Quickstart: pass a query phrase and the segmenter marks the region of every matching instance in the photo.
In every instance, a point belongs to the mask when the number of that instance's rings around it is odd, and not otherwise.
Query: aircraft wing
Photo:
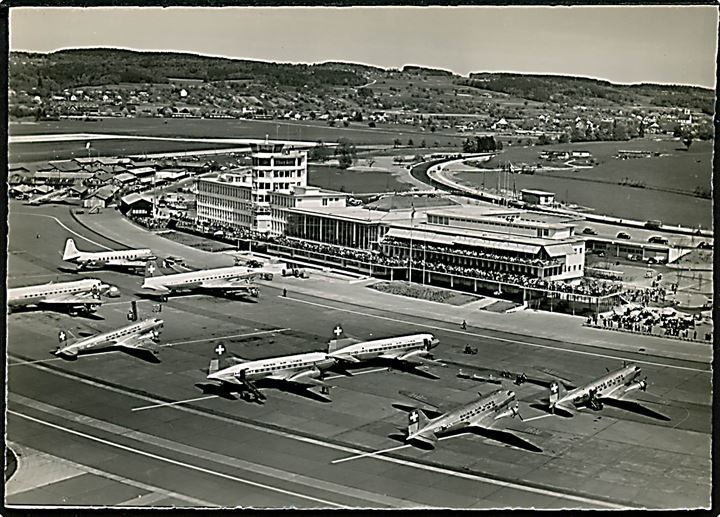
[[[94,297],[89,293],[86,295],[57,295],[48,297],[38,302],[40,304],[65,305],[83,305],[88,304],[101,305],[102,301],[99,299]]]
[[[144,268],[146,265],[146,261],[142,261],[124,260],[118,259],[120,260],[111,260],[106,262],[107,266],[118,267],[131,267]]]
[[[243,280],[215,280],[213,281],[207,281],[200,284],[199,287],[207,289],[220,290],[227,290],[225,291],[234,290],[238,291],[243,290],[249,290],[254,287],[247,282]]]
[[[607,397],[598,398],[603,404],[623,410],[665,421],[671,421],[670,417],[660,413],[636,401]]]
[[[424,443],[433,448],[437,445],[438,438],[433,432],[429,431],[428,432],[419,434],[413,437],[413,440]]]
[[[318,369],[307,369],[290,375],[286,375],[272,376],[272,378],[302,384],[310,384],[322,386],[328,386],[325,382],[318,378]]]
[[[116,345],[126,348],[137,350],[147,350],[155,354],[159,353],[158,352],[158,348],[156,343],[147,335],[136,335],[132,336],[125,340],[116,342]]]
[[[445,410],[451,409],[450,405],[443,401],[435,400],[423,394],[404,390],[400,390],[398,393],[421,404],[419,408],[423,410],[426,414],[431,419],[444,414]],[[405,405],[399,404],[396,406],[400,409],[404,409]],[[418,406],[409,406],[413,408],[418,408]]]

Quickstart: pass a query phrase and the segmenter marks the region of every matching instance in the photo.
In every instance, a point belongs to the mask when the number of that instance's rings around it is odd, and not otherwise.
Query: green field
[[[105,118],[93,122],[78,120],[70,120],[12,123],[8,126],[10,135],[56,134],[65,133],[103,133],[120,135],[207,138],[262,138],[267,137],[272,139],[335,142],[343,137],[356,144],[393,145],[394,140],[399,138],[404,145],[410,137],[417,142],[425,138],[430,146],[436,141],[440,145],[461,144],[464,138],[455,134],[430,134],[412,126],[389,125],[372,129],[364,123],[353,123],[348,127],[329,127],[326,122],[316,121],[269,121],[226,119],[173,119],[151,118]]]
[[[93,140],[90,151],[90,156],[122,156],[148,154],[167,152],[190,152],[199,150],[237,148],[238,144],[222,144],[191,142],[129,139],[110,139],[106,140]],[[11,164],[29,163],[54,160],[66,160],[78,157],[88,157],[88,152],[85,139],[75,141],[19,143],[13,143],[9,145],[9,160]]]

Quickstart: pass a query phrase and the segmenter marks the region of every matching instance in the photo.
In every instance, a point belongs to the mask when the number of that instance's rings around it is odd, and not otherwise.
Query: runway
[[[155,364],[121,352],[84,355],[73,361],[58,360],[48,352],[55,347],[58,329],[103,331],[123,325],[129,305],[139,292],[140,276],[102,271],[80,274],[118,285],[123,296],[103,305],[96,320],[48,312],[19,312],[8,317],[9,383],[8,440],[89,470],[85,474],[8,494],[8,505],[84,504],[124,504],[138,499],[141,505],[328,508],[616,508],[621,507],[692,508],[710,505],[711,375],[710,364],[628,352],[621,353],[528,335],[471,329],[465,332],[448,324],[300,294],[283,298],[272,282],[265,284],[256,303],[201,296],[178,296],[163,305],[160,362]],[[638,362],[651,387],[633,398],[670,417],[668,422],[611,408],[579,413],[571,419],[547,415],[529,405],[547,393],[536,385],[514,386],[525,422],[509,418],[500,425],[542,448],[539,454],[476,436],[463,436],[442,441],[433,452],[405,446],[393,437],[407,424],[407,415],[391,406],[395,402],[409,403],[398,391],[421,393],[455,406],[498,387],[456,378],[458,368],[481,367],[516,370],[538,369],[559,372],[582,383],[618,366],[623,359]],[[431,380],[405,372],[367,367],[353,377],[333,375],[330,403],[302,394],[267,388],[264,405],[218,396],[202,386],[208,364],[219,342],[231,353],[249,359],[324,349],[336,323],[355,338],[368,339],[431,330],[441,341],[435,355],[449,365],[432,369],[441,379]],[[60,250],[67,236],[86,236],[82,249],[118,248],[115,244],[84,229],[69,216],[67,207],[10,206],[9,283],[12,287],[79,276],[61,272]],[[139,299],[141,316],[149,316],[154,301]],[[469,341],[479,354],[468,356],[461,351]],[[30,212],[59,219],[21,215],[14,212]]]

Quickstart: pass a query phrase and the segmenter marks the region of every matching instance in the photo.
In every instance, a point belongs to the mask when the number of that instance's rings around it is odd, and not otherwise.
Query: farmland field
[[[357,144],[369,144],[392,145],[397,137],[404,143],[410,138],[420,141],[422,138],[445,145],[449,142],[460,145],[464,138],[456,135],[427,134],[411,126],[389,126],[370,128],[364,123],[354,123],[347,127],[330,127],[323,121],[272,121],[225,119],[173,119],[151,118],[104,118],[94,122],[79,120],[69,120],[13,123],[9,124],[9,133],[14,136],[20,135],[71,133],[102,133],[125,134],[136,136],[154,136],[208,138],[262,138],[266,136],[275,139],[335,142],[343,137]]]
[[[210,149],[220,149],[239,148],[239,144],[226,144],[195,142],[128,139],[109,139],[105,140],[92,140],[90,156],[121,156],[167,152],[186,152]],[[9,160],[12,164],[36,162],[54,160],[65,160],[77,157],[88,157],[85,140],[74,140],[72,141],[50,142],[14,143],[9,144]]]
[[[330,166],[310,165],[308,171],[308,184],[322,188],[356,194],[399,191],[410,191],[411,185],[398,181],[390,172],[378,171],[367,171],[345,170]]]
[[[538,162],[538,154],[545,149],[585,149],[591,151],[599,163],[595,168],[575,171],[539,171],[534,175],[512,175],[510,188],[520,189],[527,188],[541,189],[556,193],[556,198],[561,201],[594,208],[595,212],[642,220],[657,219],[670,224],[678,224],[710,228],[712,223],[712,201],[693,196],[696,187],[710,189],[712,173],[712,142],[694,142],[689,150],[685,150],[681,142],[674,140],[657,141],[645,139],[626,142],[610,142],[582,143],[559,146],[511,148],[498,156],[498,160],[511,162],[515,165]],[[487,188],[493,188],[498,183],[497,172],[481,172],[478,168],[478,172],[464,172],[457,175],[458,179],[471,184],[480,185],[484,182]],[[634,150],[647,150],[663,153],[658,157],[621,160],[613,158],[619,149]],[[635,188],[617,184],[625,179],[642,184],[647,188]]]

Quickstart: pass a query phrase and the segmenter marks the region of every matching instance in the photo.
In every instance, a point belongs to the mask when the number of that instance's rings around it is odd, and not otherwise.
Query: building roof
[[[144,201],[152,203],[152,198],[147,196],[146,194],[136,193],[131,193],[121,198],[121,202],[124,204],[129,205],[133,204],[139,201]]]
[[[420,208],[446,206],[457,206],[459,203],[446,197],[436,196],[392,195],[386,195],[377,200],[367,204],[366,207],[383,211],[388,211],[402,209]]]
[[[122,173],[115,176],[116,177],[113,178],[122,183],[128,183],[135,180],[136,178],[134,175],[126,172],[127,173]]]
[[[79,171],[83,169],[81,165],[75,162],[71,161],[50,161],[49,164],[55,169],[62,172],[70,172]]]
[[[133,168],[127,169],[127,173],[137,176],[147,175],[151,174],[155,172],[155,168],[153,167],[135,167],[137,168]]]
[[[546,191],[531,189],[522,189],[521,192],[523,194],[527,194],[539,196],[555,196],[555,193]]]
[[[370,223],[389,222],[401,220],[405,220],[409,221],[411,217],[411,211],[409,210],[386,212],[378,210],[370,210],[365,208],[352,206],[348,207],[337,206],[335,207],[290,208],[289,212],[300,213],[308,215],[316,215],[326,217]]]
[[[119,190],[117,186],[111,185],[106,185],[99,188],[90,194],[89,197],[96,197],[100,199],[106,200],[111,198]]]

